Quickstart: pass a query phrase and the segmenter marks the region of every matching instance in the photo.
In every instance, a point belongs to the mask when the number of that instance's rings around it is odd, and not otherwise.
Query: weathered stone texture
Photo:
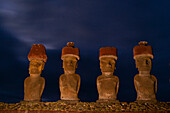
[[[98,76],[97,79],[97,88],[99,95],[99,100],[98,98],[97,102],[120,102],[117,99],[117,95],[119,87],[119,78],[117,76],[113,75],[115,68],[115,66],[117,58],[117,49],[113,47],[104,47],[100,48],[99,56],[100,62],[100,67],[102,74],[103,75]]]
[[[47,61],[47,57],[46,53],[45,48],[43,45],[39,44],[34,44],[31,49],[29,53],[28,58],[30,62],[29,67],[29,71],[30,77],[27,77],[24,82],[24,101],[32,101],[37,102],[41,100],[41,96],[43,92],[45,85],[45,80],[42,76],[41,78],[41,73],[44,68],[45,62]]]
[[[157,85],[157,80],[155,76],[150,74],[152,66],[152,62],[151,60],[153,57],[152,49],[151,46],[147,46],[147,42],[141,42],[140,41],[139,46],[135,46],[133,49],[134,53],[134,57],[136,65],[136,68],[138,68],[139,74],[136,74],[134,78],[134,83],[137,94],[137,102],[142,103],[149,102],[153,102],[153,103],[157,101],[156,99]]]
[[[57,102],[43,102],[35,103],[27,102],[25,102],[20,103],[12,103],[14,104],[2,103],[0,105],[0,113],[6,113],[4,112],[10,113],[14,112],[15,113],[28,113],[29,110],[29,113],[68,113],[68,112],[73,113],[81,112],[84,113],[95,113],[99,112],[103,113],[108,112],[106,113],[123,112],[155,112],[166,112],[170,111],[170,102],[158,102],[154,104],[150,103],[140,103],[134,102],[126,103],[128,102],[112,103],[104,103],[86,102],[81,102],[75,103],[69,104],[71,103]]]
[[[64,74],[61,75],[59,79],[60,94],[61,92],[60,98],[61,100],[59,101],[67,101],[72,103],[77,102],[79,101],[78,94],[80,86],[80,84],[81,80],[79,75],[75,73],[77,66],[77,61],[79,58],[79,50],[78,48],[74,48],[74,44],[73,42],[69,42],[68,44],[67,42],[67,47],[64,47],[62,51],[62,54],[61,59],[63,60],[63,64]]]

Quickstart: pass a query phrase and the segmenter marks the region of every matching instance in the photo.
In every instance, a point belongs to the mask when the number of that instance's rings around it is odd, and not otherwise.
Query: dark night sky
[[[80,100],[89,102],[96,101],[98,98],[96,83],[96,78],[101,74],[99,66],[99,60],[98,56],[100,47],[112,46],[118,48],[118,59],[116,65],[117,68],[114,74],[118,76],[120,81],[120,85],[118,95],[118,100],[123,101],[135,101],[136,97],[136,93],[133,82],[133,78],[138,72],[135,66],[135,62],[133,58],[133,47],[138,44],[139,41],[143,40],[148,41],[148,45],[152,45],[154,54],[153,65],[151,73],[158,79],[158,86],[157,99],[160,101],[170,101],[170,52],[170,1],[168,0],[122,0],[67,0],[21,0],[0,0],[0,81],[0,101],[5,102],[18,102],[23,100],[24,90],[24,79],[29,76],[28,71],[28,67],[29,63],[27,57],[28,54],[32,45],[40,43],[46,46],[48,59],[42,74],[46,81],[46,85],[42,97],[42,101],[55,101],[59,100],[60,93],[58,83],[59,85],[59,76],[63,73],[61,57],[61,51],[68,41],[75,42],[75,46],[80,49],[80,59],[78,62],[78,67],[76,73],[81,76],[81,85],[79,95]]]

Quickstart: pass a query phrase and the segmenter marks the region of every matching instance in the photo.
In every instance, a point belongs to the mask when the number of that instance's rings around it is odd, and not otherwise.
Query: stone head
[[[133,48],[133,52],[136,65],[136,69],[137,67],[139,71],[151,71],[152,64],[151,59],[153,59],[152,47],[150,45],[148,46],[146,41],[142,41],[138,43],[140,44],[138,45]]]
[[[138,71],[151,71],[152,66],[152,62],[150,57],[148,56],[140,56],[135,58],[136,68],[138,68]]]
[[[40,75],[42,71],[44,68],[45,63],[41,60],[37,60],[33,59],[35,60],[31,60],[29,66],[29,74],[32,75]]]
[[[102,72],[109,72],[114,73],[114,71],[116,67],[115,66],[117,58],[117,48],[113,47],[102,47],[101,49],[100,47],[99,53],[100,67],[100,68]]]
[[[68,42],[66,47],[63,48],[62,51],[61,59],[63,60],[63,66],[65,74],[67,73],[68,74],[74,74],[76,70],[77,66],[77,60],[79,60],[80,59],[79,54],[79,49],[78,48],[74,48],[74,42]]]
[[[63,64],[64,72],[71,74],[74,74],[76,70],[77,66],[77,61],[76,57],[72,56],[67,56],[63,58]]]
[[[35,76],[40,75],[42,71],[44,68],[45,62],[47,61],[47,57],[46,53],[45,48],[42,44],[34,44],[31,49],[28,55],[28,58],[30,62],[29,67],[29,72],[30,76],[34,76],[35,74]]]
[[[110,72],[114,73],[115,68],[116,70],[115,63],[116,65],[116,60],[112,57],[102,57],[100,60],[100,68],[102,72]]]

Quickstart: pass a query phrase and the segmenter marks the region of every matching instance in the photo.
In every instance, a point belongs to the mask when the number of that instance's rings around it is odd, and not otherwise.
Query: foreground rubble
[[[140,104],[135,102],[131,102],[129,103],[125,102],[115,103],[105,103],[87,102],[70,103],[62,102],[43,102],[33,103],[29,102],[11,103],[6,103],[0,102],[0,110],[20,110],[18,111],[24,110],[33,111],[37,110],[54,111],[102,111],[119,112],[127,112],[144,111],[170,111],[170,102],[159,102],[155,104],[147,103]]]

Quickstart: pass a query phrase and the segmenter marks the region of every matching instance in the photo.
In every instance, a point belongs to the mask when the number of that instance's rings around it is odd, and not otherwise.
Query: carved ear
[[[45,63],[43,62],[42,66],[42,70],[44,70]]]
[[[135,60],[136,68],[138,68],[137,64],[137,60]]]
[[[64,70],[64,62],[63,60],[62,67]]]
[[[78,63],[76,61],[76,69],[78,67]]]
[[[115,63],[114,66],[115,64],[115,71],[116,69],[116,61],[114,59]]]

